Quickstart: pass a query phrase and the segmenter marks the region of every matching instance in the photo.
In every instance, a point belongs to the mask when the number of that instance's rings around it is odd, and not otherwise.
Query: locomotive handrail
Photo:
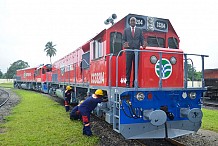
[[[109,61],[109,88],[111,88],[111,60],[113,56],[113,54],[109,54],[108,56],[110,56]]]
[[[188,74],[187,65],[187,55],[197,56],[201,56],[202,60],[202,88],[203,90],[205,86],[204,79],[204,57],[209,57],[208,55],[192,54],[190,54],[182,52],[168,52],[151,50],[144,50],[126,49],[122,49],[124,50],[120,50],[116,57],[116,89],[118,86],[118,58],[122,52],[134,52],[135,54],[135,77],[134,86],[135,90],[138,90],[138,53],[141,52],[154,52],[159,53],[160,62],[159,60],[160,65],[159,72],[160,72],[159,79],[159,89],[162,89],[162,55],[163,53],[168,54],[180,54],[184,55],[185,60],[184,67],[184,75],[185,81],[184,86],[183,88],[187,89],[187,72]],[[111,84],[111,70],[109,70],[109,87]],[[112,57],[110,56],[111,57],[109,62],[110,62]],[[109,63],[109,65],[112,64],[110,63]],[[110,68],[112,66],[108,67]]]
[[[194,87],[194,80],[193,82],[194,78],[194,71],[193,60],[190,58],[188,58],[187,61],[190,60],[192,64],[192,87]]]
[[[160,65],[159,71],[160,75],[159,73],[159,89],[163,88],[162,87],[162,52],[159,53],[160,60],[159,63],[160,63],[159,67]]]

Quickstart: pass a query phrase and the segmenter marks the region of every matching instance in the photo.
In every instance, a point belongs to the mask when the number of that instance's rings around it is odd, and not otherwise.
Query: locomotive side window
[[[168,38],[168,46],[169,48],[178,49],[178,40],[176,38],[172,37]]]
[[[47,64],[46,67],[46,72],[51,72],[52,70],[52,65],[51,64]]]
[[[116,56],[118,55],[118,54],[122,49],[122,33],[118,32],[114,32],[110,33],[110,53],[111,53]]]
[[[40,69],[36,69],[35,72],[36,77],[37,76],[41,74],[41,67]]]
[[[164,38],[152,36],[148,36],[147,40],[148,46],[153,47],[160,47],[164,48],[165,46],[165,42]]]
[[[46,69],[42,68],[42,74],[45,74],[45,70]]]
[[[48,68],[47,67],[46,72],[51,72],[52,70],[52,68]]]
[[[90,52],[88,52],[82,55],[82,61],[81,68],[84,69],[89,68],[90,60]]]
[[[95,40],[93,43],[93,59],[97,59],[103,56],[103,44],[101,39],[97,39],[99,40]]]

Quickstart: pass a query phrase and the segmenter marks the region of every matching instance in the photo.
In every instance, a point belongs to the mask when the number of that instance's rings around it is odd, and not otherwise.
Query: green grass
[[[73,145],[77,146],[84,145],[97,145],[98,141],[98,137],[95,136],[91,137],[87,137],[82,134],[82,123],[79,121],[71,121],[69,118],[69,113],[66,113],[64,107],[55,102],[47,97],[41,94],[33,92],[22,90],[14,90],[21,98],[21,102],[12,110],[12,114],[6,118],[7,122],[4,124],[0,124],[0,128],[3,128],[5,132],[0,134],[0,145],[35,145],[39,146],[44,145]]]
[[[203,113],[202,127],[201,127],[202,129],[211,130],[217,132],[218,132],[218,110],[202,109]]]
[[[13,88],[13,83],[0,83],[0,87],[9,88]]]

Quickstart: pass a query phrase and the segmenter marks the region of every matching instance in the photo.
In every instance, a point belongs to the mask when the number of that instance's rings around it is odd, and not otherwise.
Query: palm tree
[[[50,62],[52,65],[51,58],[52,56],[56,55],[56,51],[58,51],[53,47],[57,45],[53,45],[52,42],[47,42],[47,45],[46,43],[44,51],[46,52],[46,56],[49,56],[50,58]]]

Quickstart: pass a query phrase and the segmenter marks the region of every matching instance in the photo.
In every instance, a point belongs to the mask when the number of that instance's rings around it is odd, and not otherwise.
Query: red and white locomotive
[[[42,64],[37,67],[21,69],[16,71],[15,82],[14,81],[14,86],[18,88],[29,89],[37,90],[46,92],[47,91],[43,90],[45,88],[45,84],[48,80],[51,81],[51,78],[48,77],[51,77],[52,65],[50,64],[45,64],[47,65]]]
[[[77,101],[88,94],[92,93],[97,89],[102,89],[107,96],[109,101],[98,105],[95,111],[96,115],[104,117],[107,122],[113,125],[113,129],[128,139],[163,138],[171,138],[195,132],[200,128],[202,116],[201,105],[201,94],[205,91],[204,84],[204,59],[205,55],[185,54],[179,46],[180,40],[173,27],[168,19],[164,19],[139,15],[129,14],[109,28],[103,30],[79,48],[52,64],[52,69],[49,65],[45,65],[46,71],[41,71],[41,80],[35,76],[30,76],[35,80],[26,80],[20,76],[29,69],[17,70],[17,79],[14,84],[16,86],[28,89],[35,89],[62,97],[65,87],[69,84],[74,90],[73,95],[73,102]],[[129,26],[129,19],[134,16],[137,20],[136,26],[143,30],[143,35],[148,44],[146,48],[142,48],[139,50],[132,50],[135,54],[140,53],[140,57],[135,56],[135,63],[139,58],[139,64],[135,66],[135,84],[134,88],[126,88],[126,75],[125,71],[126,61],[126,51],[122,45],[122,37],[124,29]],[[202,60],[202,88],[187,87],[187,61],[189,56],[199,56]],[[31,68],[31,75],[35,69],[37,68]],[[108,18],[108,22],[114,18]],[[131,80],[134,78],[131,75]]]

